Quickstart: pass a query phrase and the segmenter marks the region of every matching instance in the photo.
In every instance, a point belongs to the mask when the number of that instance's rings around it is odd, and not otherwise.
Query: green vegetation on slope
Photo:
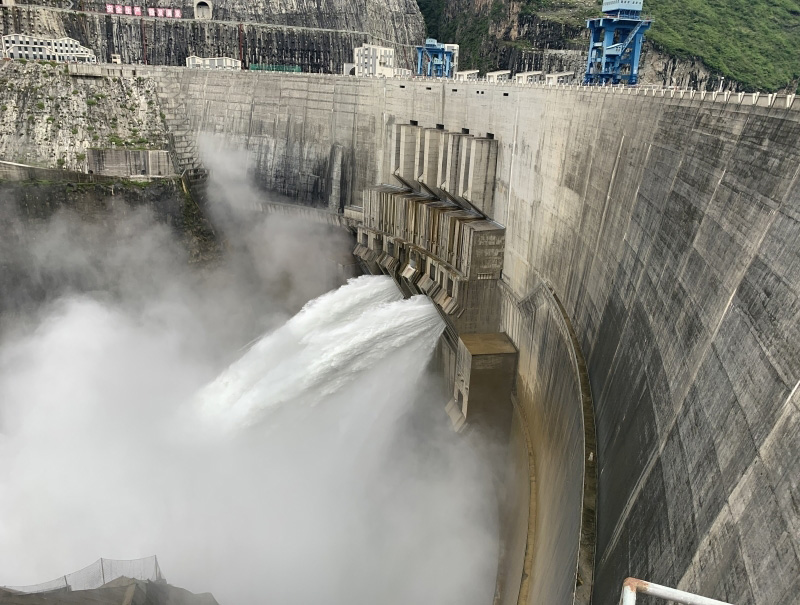
[[[416,0],[425,21],[427,36],[438,39],[441,37],[440,30],[440,25],[443,21],[445,4],[445,0]]]
[[[679,58],[699,57],[710,68],[752,90],[777,90],[797,83],[800,78],[800,0],[645,0],[645,12],[656,19],[647,37],[663,51]],[[417,0],[431,37],[458,43],[462,46],[462,64],[481,68],[492,60],[484,55],[493,38],[492,30],[502,30],[501,22],[509,17],[509,0],[496,0],[471,13],[463,8],[463,0]],[[585,0],[524,0],[518,5],[520,21],[535,15],[543,19],[581,27],[592,3],[597,7],[595,14],[599,14],[599,5]]]
[[[460,44],[460,51],[459,62],[462,69],[475,68],[485,71],[495,65],[494,58],[486,49],[491,40],[489,11],[485,10],[475,13],[460,11],[451,16],[446,15],[447,4],[448,0],[417,0],[419,6],[424,18],[428,37],[436,38],[441,41],[454,42]],[[503,5],[499,0],[495,0],[492,6],[496,16],[497,10],[496,5]]]
[[[473,68],[486,72],[491,69],[497,69],[495,59],[493,55],[484,51],[489,38],[489,18],[487,14],[471,16],[472,15],[461,14],[456,18],[449,21],[441,30],[442,40],[456,40],[460,45],[460,52],[459,63],[462,69]]]
[[[785,87],[800,77],[800,0],[645,0],[645,9],[657,19],[647,37],[670,54],[680,57],[697,56],[709,67],[753,89],[774,90]]]

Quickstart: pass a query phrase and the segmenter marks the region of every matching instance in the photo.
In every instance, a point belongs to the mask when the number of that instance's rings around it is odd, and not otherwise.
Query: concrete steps
[[[200,173],[205,174],[206,171],[200,160],[199,152],[194,134],[186,116],[187,112],[185,104],[181,100],[181,88],[179,83],[173,80],[159,80],[158,85],[159,98],[161,102],[161,110],[164,114],[164,120],[171,136],[173,156],[177,167],[180,172],[187,171],[194,174]]]

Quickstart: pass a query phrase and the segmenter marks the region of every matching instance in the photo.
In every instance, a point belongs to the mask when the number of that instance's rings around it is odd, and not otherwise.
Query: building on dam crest
[[[241,69],[241,61],[228,57],[200,57],[193,55],[186,58],[186,68],[203,69],[214,69],[237,70]]]

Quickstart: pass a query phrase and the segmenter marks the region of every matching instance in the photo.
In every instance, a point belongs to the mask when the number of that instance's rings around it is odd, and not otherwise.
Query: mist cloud
[[[0,585],[43,582],[103,557],[128,559],[157,553],[167,580],[195,592],[212,591],[221,603],[362,603],[487,603],[492,597],[497,558],[497,523],[490,467],[478,444],[448,431],[440,382],[425,369],[431,346],[420,353],[420,338],[387,347],[386,339],[401,334],[402,317],[392,333],[383,315],[388,304],[421,304],[375,300],[352,317],[309,325],[302,315],[286,323],[302,304],[341,283],[333,264],[323,260],[348,247],[347,238],[323,228],[271,217],[255,220],[259,194],[245,185],[234,193],[240,208],[218,191],[213,201],[237,219],[226,224],[227,254],[214,268],[190,265],[172,232],[145,209],[117,211],[100,223],[63,211],[46,222],[6,221],[16,246],[2,248],[4,284],[0,366]],[[231,427],[225,439],[214,439],[186,422],[186,412],[233,361],[258,349],[246,345],[263,334],[277,334],[299,324],[304,351],[338,351],[339,366],[319,356],[280,359],[301,378],[304,364],[318,364],[316,385],[280,402],[286,413]],[[375,362],[357,367],[373,351],[363,331],[373,321],[386,329],[374,332]],[[270,379],[249,397],[271,397]],[[344,335],[358,345],[348,349]],[[341,303],[327,307],[330,316]]]

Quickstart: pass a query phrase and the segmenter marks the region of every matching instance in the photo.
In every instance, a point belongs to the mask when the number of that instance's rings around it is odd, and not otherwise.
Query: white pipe
[[[623,584],[622,594],[620,601],[620,605],[635,605],[636,599],[636,590],[630,587],[627,582]]]
[[[637,593],[640,593],[657,597],[685,605],[732,605],[728,603],[705,597],[660,585],[633,578],[627,578],[623,584],[622,592],[620,600],[620,605],[635,605]]]

